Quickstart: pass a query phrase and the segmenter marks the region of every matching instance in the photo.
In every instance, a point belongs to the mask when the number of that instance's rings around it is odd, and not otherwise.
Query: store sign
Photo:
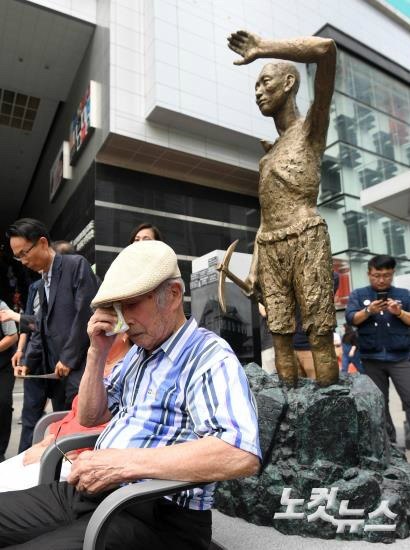
[[[72,171],[69,162],[69,143],[65,141],[62,145],[59,151],[50,171],[49,192],[49,199],[51,203],[54,200],[57,193],[61,188],[64,182],[72,177]]]
[[[79,234],[74,238],[72,242],[78,251],[82,250],[95,236],[94,223],[92,219]]]
[[[71,122],[69,143],[70,145],[70,163],[73,167],[77,163],[78,159],[84,150],[94,131],[99,126],[98,115],[100,109],[99,102],[99,87],[98,83],[94,81],[90,81],[86,91]]]

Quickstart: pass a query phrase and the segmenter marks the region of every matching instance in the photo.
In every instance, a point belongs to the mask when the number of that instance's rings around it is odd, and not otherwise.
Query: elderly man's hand
[[[126,476],[126,469],[129,463],[128,456],[133,449],[102,449],[104,450],[84,451],[73,464],[67,482],[76,486],[77,491],[82,491],[90,493],[96,493],[117,487],[122,483],[129,481]]]
[[[97,308],[95,312],[91,317],[88,323],[87,330],[90,341],[90,347],[93,348],[100,353],[108,352],[108,351],[112,345],[116,335],[108,336],[107,337],[106,332],[112,331],[113,327],[117,321],[117,314],[113,308]]]

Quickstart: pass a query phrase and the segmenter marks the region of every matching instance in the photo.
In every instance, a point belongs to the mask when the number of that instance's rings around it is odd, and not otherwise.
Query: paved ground
[[[391,547],[383,543],[371,543],[364,541],[351,541],[329,540],[291,535],[284,535],[273,528],[253,525],[241,519],[228,517],[213,509],[212,515],[213,519],[213,540],[228,550],[344,550],[409,550],[409,538],[400,540],[396,539]]]
[[[16,379],[13,395],[13,409],[14,407],[13,417],[12,432],[10,442],[6,454],[6,459],[16,455],[17,453],[20,436],[21,427],[18,423],[18,419],[20,418],[21,414],[21,410],[23,402],[23,381],[20,379]],[[52,411],[51,404],[48,404],[46,408],[47,413]]]

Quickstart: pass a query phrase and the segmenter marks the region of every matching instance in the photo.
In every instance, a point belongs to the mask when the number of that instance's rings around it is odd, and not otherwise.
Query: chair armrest
[[[50,483],[55,480],[59,479],[61,468],[61,464],[63,456],[52,442],[46,449],[41,458],[40,465],[39,484]],[[84,432],[82,433],[69,435],[59,438],[58,443],[59,448],[65,453],[72,450],[80,449],[90,447],[94,447],[96,441],[101,432],[101,431]]]
[[[59,411],[48,413],[38,420],[34,429],[32,443],[35,444],[41,441],[45,436],[45,432],[49,425],[62,419],[71,411],[67,410],[65,411]]]
[[[107,496],[98,506],[91,517],[86,530],[83,546],[83,550],[101,550],[105,548],[105,536],[109,523],[110,518],[114,512],[117,512],[132,503],[155,499],[189,489],[204,486],[206,483],[184,481],[162,480],[155,479],[137,483],[129,484],[118,489]]]

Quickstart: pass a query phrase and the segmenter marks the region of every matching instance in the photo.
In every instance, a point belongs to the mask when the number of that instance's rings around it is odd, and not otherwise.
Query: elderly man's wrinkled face
[[[126,322],[129,326],[127,333],[129,338],[132,342],[148,351],[156,349],[161,343],[165,341],[172,332],[169,326],[169,320],[166,307],[160,308],[157,302],[157,296],[155,292],[151,292],[142,296],[121,302],[123,316]]]

